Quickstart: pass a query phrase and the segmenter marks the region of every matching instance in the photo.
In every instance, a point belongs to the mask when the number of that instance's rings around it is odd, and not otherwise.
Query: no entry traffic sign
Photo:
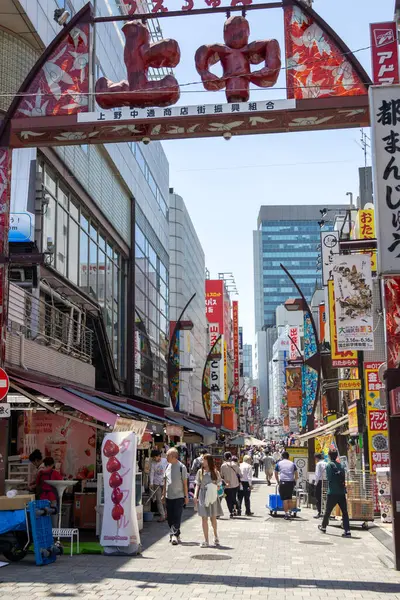
[[[6,396],[9,390],[9,378],[7,374],[4,369],[0,368],[0,401],[2,401]]]

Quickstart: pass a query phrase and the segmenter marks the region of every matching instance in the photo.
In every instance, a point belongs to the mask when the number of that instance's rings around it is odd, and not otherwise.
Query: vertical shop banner
[[[243,328],[239,326],[239,369],[240,385],[244,383],[241,381],[241,377],[242,379],[244,375],[243,372],[244,367],[243,354]]]
[[[136,510],[135,492],[136,486],[136,465],[137,435],[132,432],[118,432],[105,435],[101,448],[104,488],[104,509],[100,544],[104,547],[116,546],[125,547],[132,545],[139,545],[140,541]]]
[[[252,391],[253,389],[252,398],[252,405],[253,407],[257,405],[257,387],[255,386],[253,386]]]
[[[293,461],[297,468],[298,476],[297,487],[301,487],[304,491],[306,489],[308,481],[308,452],[307,448],[288,447],[286,449],[289,454],[289,459]]]
[[[375,239],[376,237],[375,218],[374,209],[361,209],[357,212],[355,230],[355,239]],[[376,275],[377,267],[377,250],[364,250],[362,253],[370,256],[371,264],[371,272]]]
[[[399,181],[400,157],[400,85],[391,86],[374,86],[369,89],[371,127],[372,139],[371,145],[373,169],[374,200],[377,232],[378,254],[378,273],[398,273],[400,265],[399,253],[400,237],[399,205],[400,201]]]
[[[357,402],[352,402],[348,407],[348,428],[350,435],[358,435],[359,432],[358,425]]]
[[[224,400],[223,381],[223,372],[221,378],[221,373],[223,362],[221,358],[217,360],[212,360],[210,364],[210,390],[211,412],[212,415],[221,415],[221,404]]]
[[[384,278],[383,282],[384,292],[385,317],[386,335],[386,343],[387,369],[393,369],[398,368],[400,364],[400,332],[399,328],[400,316],[400,276],[394,276],[392,277]],[[398,414],[400,411],[396,410],[394,414]]]
[[[318,373],[307,364],[303,364],[302,371],[302,399],[301,422],[303,428],[306,424],[308,415],[310,415],[313,409],[315,403],[317,391]],[[305,360],[311,358],[317,351],[317,342],[309,313],[304,313],[304,356]]]
[[[335,305],[336,324],[337,346],[340,351],[353,350],[370,351],[374,350],[373,317],[373,299],[371,265],[369,257],[362,255],[354,255],[339,256],[335,258],[333,270]]]
[[[219,335],[223,333],[224,309],[223,284],[223,280],[205,280],[206,300],[206,317],[209,324],[210,342],[210,348],[219,336]]]
[[[370,24],[371,50],[373,81],[374,85],[391,85],[399,83],[399,61],[397,31],[397,23],[393,21]]]
[[[302,376],[301,367],[286,367],[286,381],[287,403],[289,408],[293,408],[297,409],[301,408],[302,404]]]
[[[332,231],[330,232],[321,232],[321,246],[322,268],[322,272],[323,284],[325,287],[328,283],[328,280],[331,278],[333,262],[335,255],[339,254],[339,231]]]
[[[370,468],[372,472],[376,472],[377,467],[389,467],[389,462],[388,432],[387,425],[387,410],[381,406],[381,392],[384,388],[384,384],[379,377],[379,368],[382,363],[376,362],[364,362],[365,391],[367,410],[367,419],[368,437],[370,461]]]
[[[289,360],[295,360],[301,358],[300,341],[300,328],[297,326],[287,326],[287,335],[289,339]]]
[[[240,377],[239,356],[239,314],[238,301],[233,301],[232,304],[233,335],[234,366],[234,389],[237,393],[239,390]]]
[[[332,279],[328,283],[329,316],[329,327],[331,350],[332,366],[336,368],[347,367],[358,367],[358,356],[356,351],[351,350],[339,351],[337,341],[336,318],[335,302],[334,283]]]
[[[319,341],[320,343],[324,342],[325,338],[326,315],[326,308],[324,303],[319,305]]]

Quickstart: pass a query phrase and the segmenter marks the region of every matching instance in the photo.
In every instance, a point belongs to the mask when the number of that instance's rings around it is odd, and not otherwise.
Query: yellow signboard
[[[375,221],[374,214],[374,209],[363,209],[358,211],[357,216],[355,231],[355,239],[376,239]],[[366,254],[370,254],[371,260],[371,271],[374,273],[377,269],[377,255],[376,250],[367,250],[362,253]]]
[[[376,472],[376,467],[385,467],[389,466],[389,452],[387,422],[387,412],[385,408],[382,408],[380,400],[380,390],[384,388],[384,384],[379,378],[378,371],[381,363],[377,362],[364,362],[365,386],[365,391],[367,410],[367,417],[368,439],[371,472]]]
[[[349,420],[348,423],[348,428],[351,435],[357,435],[358,433],[358,421],[357,406],[357,402],[355,402],[348,406],[348,416]]]
[[[339,380],[339,391],[352,390],[360,390],[361,388],[361,380],[359,379],[347,379],[343,380]]]
[[[356,351],[349,350],[339,351],[337,347],[336,319],[335,308],[334,285],[333,280],[328,280],[328,287],[329,309],[329,320],[330,340],[331,348],[332,366],[337,368],[342,367],[358,367],[358,356]]]

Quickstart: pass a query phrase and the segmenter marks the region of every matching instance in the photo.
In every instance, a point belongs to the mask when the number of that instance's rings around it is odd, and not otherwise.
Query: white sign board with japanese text
[[[223,362],[222,358],[217,360],[212,360],[210,364],[210,387],[211,409],[211,413],[214,415],[221,415],[221,404],[224,398],[224,381]]]
[[[335,255],[339,254],[339,231],[331,231],[329,232],[321,232],[321,245],[322,267],[323,284],[324,286],[328,285],[328,280],[330,279],[332,272],[332,268],[334,257]]]
[[[337,340],[337,347],[339,351],[374,350],[373,317],[373,297],[372,284],[371,263],[369,255],[359,254],[336,256],[333,267],[333,274],[336,322]]]
[[[374,197],[378,250],[378,273],[400,273],[400,124],[400,85],[394,85],[390,86],[373,86],[369,88],[370,111],[372,142],[371,141],[374,185]]]

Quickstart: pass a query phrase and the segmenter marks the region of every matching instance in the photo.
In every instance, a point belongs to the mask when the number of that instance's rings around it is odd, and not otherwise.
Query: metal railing
[[[50,302],[36,297],[23,288],[11,283],[9,289],[8,320],[10,330],[38,343],[51,347],[60,352],[72,356],[88,363],[92,363],[93,343],[93,332],[86,325],[86,313],[79,308],[57,294]],[[57,308],[55,304],[64,309]]]

